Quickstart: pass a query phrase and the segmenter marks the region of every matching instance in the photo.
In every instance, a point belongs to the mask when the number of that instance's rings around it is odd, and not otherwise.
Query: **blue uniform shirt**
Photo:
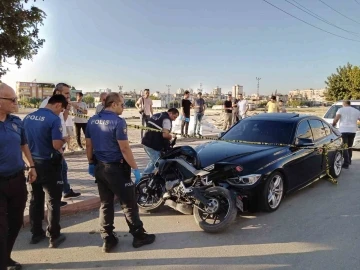
[[[103,110],[97,115],[95,115],[89,119],[86,130],[86,138],[91,139],[94,153],[96,159],[105,163],[118,162],[123,158],[118,142],[118,140],[128,140],[127,133],[127,128],[126,121],[114,113],[109,111]]]
[[[57,151],[53,148],[52,141],[55,140],[62,140],[62,128],[61,121],[58,115],[57,115],[50,110],[46,108],[40,108],[40,109],[28,115],[24,119],[24,124],[25,132],[28,143],[33,159],[45,159],[47,160],[51,158],[51,154]]]
[[[0,122],[0,176],[4,176],[6,177],[14,174],[24,168],[24,162],[22,156],[21,146],[27,144],[26,139],[24,131],[23,124],[20,118],[9,114],[4,122]]]

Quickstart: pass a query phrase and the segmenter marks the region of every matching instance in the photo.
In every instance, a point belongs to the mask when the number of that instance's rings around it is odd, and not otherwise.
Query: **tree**
[[[8,60],[12,58],[15,60],[15,64],[20,68],[23,60],[32,60],[32,57],[38,53],[38,49],[42,47],[45,40],[38,38],[39,29],[38,27],[43,24],[43,20],[46,18],[46,14],[40,9],[32,5],[29,9],[24,8],[24,3],[28,3],[28,0],[7,0],[5,1],[0,1],[0,77],[6,74],[9,69],[3,66],[4,63],[9,63]]]
[[[93,104],[94,102],[94,97],[90,95],[85,95],[83,98],[83,102],[85,102],[87,104]]]
[[[125,102],[126,107],[130,107],[128,108],[132,107],[135,107],[135,101],[130,99]]]
[[[152,95],[149,96],[151,100],[160,100],[160,98],[158,97],[156,97]]]
[[[349,63],[345,66],[341,66],[335,70],[338,72],[330,75],[325,82],[327,86],[327,91],[325,95],[326,99],[330,101],[333,101],[349,99],[360,99],[360,66],[353,66]]]

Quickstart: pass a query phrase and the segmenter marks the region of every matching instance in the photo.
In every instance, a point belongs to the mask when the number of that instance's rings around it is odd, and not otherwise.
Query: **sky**
[[[44,46],[31,61],[24,61],[21,68],[11,65],[10,70],[1,80],[15,88],[16,81],[65,82],[84,91],[90,91],[109,88],[116,91],[119,85],[123,86],[123,91],[148,88],[153,92],[158,91],[163,92],[167,89],[166,85],[171,85],[172,92],[179,88],[189,88],[198,89],[201,82],[206,93],[218,85],[225,94],[236,84],[242,85],[246,94],[256,93],[257,82],[255,77],[260,77],[260,94],[269,94],[275,91],[285,93],[294,89],[323,88],[327,77],[339,67],[349,62],[359,66],[360,56],[360,1],[350,0],[322,0],[357,23],[336,13],[318,0],[296,0],[301,4],[333,24],[358,34],[348,33],[318,20],[300,10],[283,0],[266,0],[269,2],[307,22],[338,35],[358,40],[357,42],[343,39],[318,30],[286,14],[270,5],[263,0],[123,0],[48,0],[42,1],[38,0],[34,4],[44,10],[48,16],[40,30],[40,37],[46,39]]]

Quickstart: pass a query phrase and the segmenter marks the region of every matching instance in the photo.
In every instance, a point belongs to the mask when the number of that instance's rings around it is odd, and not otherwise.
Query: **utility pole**
[[[171,85],[166,85],[166,86],[168,89],[168,93],[167,97],[168,95],[167,102],[167,103],[170,109],[170,89]]]
[[[260,100],[259,89],[259,81],[262,79],[260,77],[256,77],[257,83],[257,95]]]
[[[200,92],[202,92],[202,83],[200,83]]]
[[[121,85],[118,86],[119,89],[119,93],[122,94],[122,90],[123,86]]]

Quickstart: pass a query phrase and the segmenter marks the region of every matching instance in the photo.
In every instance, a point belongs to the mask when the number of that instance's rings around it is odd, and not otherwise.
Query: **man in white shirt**
[[[342,135],[343,143],[347,145],[349,148],[348,150],[344,149],[344,161],[343,168],[347,169],[351,163],[352,155],[352,151],[351,147],[352,147],[358,126],[357,125],[357,121],[360,120],[360,111],[352,107],[350,101],[343,101],[343,107],[338,110],[335,117],[333,121],[334,128],[339,120],[339,130]]]
[[[71,104],[73,108],[73,113],[79,115],[74,117],[75,129],[77,142],[80,149],[84,151],[84,149],[81,142],[81,130],[83,131],[84,137],[87,125],[88,119],[84,116],[87,116],[88,109],[86,103],[82,101],[83,95],[83,93],[79,92],[77,94],[76,92],[77,98],[77,102],[75,102]]]
[[[62,168],[63,188],[64,198],[66,198],[77,197],[81,195],[81,193],[77,193],[72,190],[68,181],[67,175],[68,167],[64,157],[63,156],[62,164]],[[64,83],[61,83],[57,84],[53,93],[53,95],[60,94],[65,96],[65,98],[70,99],[70,86]],[[70,104],[63,113],[62,111],[59,115],[59,117],[61,121],[62,128],[63,138],[66,138],[68,136],[66,126],[66,121],[68,118],[70,108]],[[48,103],[50,97],[49,97],[42,101],[40,108],[44,108]],[[60,206],[64,206],[68,203],[62,201]]]
[[[239,120],[244,119],[246,116],[246,114],[248,110],[248,104],[247,100],[243,99],[242,93],[238,95],[238,101],[239,99],[237,106],[238,108]]]

